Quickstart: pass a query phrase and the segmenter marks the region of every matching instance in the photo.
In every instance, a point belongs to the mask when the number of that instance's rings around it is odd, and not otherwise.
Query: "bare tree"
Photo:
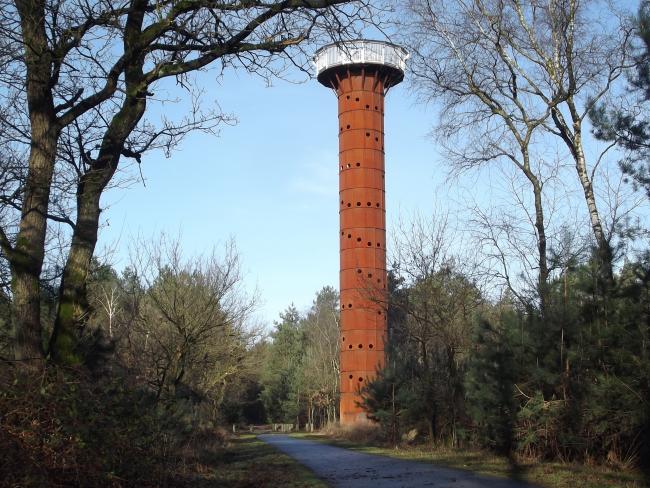
[[[398,312],[402,320],[393,320],[390,325],[392,354],[408,355],[411,364],[408,379],[417,391],[417,406],[413,405],[428,427],[431,442],[444,433],[456,439],[456,423],[459,419],[458,407],[462,393],[461,367],[468,356],[473,324],[476,315],[482,307],[483,297],[477,285],[468,274],[464,273],[463,263],[468,270],[472,268],[471,263],[464,263],[452,249],[454,237],[445,219],[438,219],[434,216],[428,220],[416,216],[409,224],[402,223],[395,235],[393,266],[396,279],[399,285],[390,304],[393,311]]]
[[[534,211],[533,225],[536,233],[537,253],[537,289],[541,311],[543,311],[549,275],[547,252],[547,233],[543,199],[545,179],[543,158],[535,149],[544,125],[550,117],[550,108],[531,102],[530,87],[526,79],[519,76],[514,65],[519,60],[511,58],[502,46],[501,34],[494,31],[494,20],[486,14],[482,2],[468,3],[460,1],[449,9],[448,2],[414,1],[409,4],[413,21],[409,28],[415,55],[413,83],[421,97],[428,99],[443,99],[443,115],[438,126],[438,139],[443,143],[452,165],[452,172],[457,173],[492,163],[504,162],[513,167],[526,179],[533,199]]]
[[[257,333],[246,324],[255,306],[255,297],[247,295],[243,289],[239,258],[233,242],[228,242],[221,257],[214,251],[207,256],[190,259],[183,257],[178,240],[162,237],[157,241],[139,244],[139,250],[134,254],[130,268],[142,286],[134,289],[139,304],[137,318],[127,327],[120,327],[119,339],[123,344],[123,361],[139,373],[160,399],[170,398],[189,388],[207,396],[216,408],[223,400],[226,388],[241,373],[247,354]]]
[[[120,309],[120,304],[119,300],[120,296],[119,290],[117,284],[111,284],[110,286],[102,285],[99,294],[100,295],[95,298],[103,310],[108,319],[109,337],[111,340],[113,337],[113,324],[117,314]]]
[[[191,73],[215,64],[221,70],[236,66],[267,77],[280,76],[288,66],[304,67],[308,59],[300,45],[308,41],[322,42],[323,38],[336,39],[353,34],[358,22],[369,13],[363,1],[337,0],[208,1],[183,2],[140,0],[100,0],[90,3],[78,0],[1,0],[0,5],[0,59],[4,69],[0,79],[4,102],[1,134],[12,148],[23,148],[25,164],[12,206],[20,208],[14,229],[1,228],[0,244],[11,265],[16,329],[15,358],[37,361],[44,356],[39,305],[39,280],[45,256],[45,243],[48,219],[70,226],[72,235],[59,290],[59,305],[49,352],[63,361],[75,360],[75,328],[86,314],[87,302],[85,284],[96,241],[101,209],[99,200],[125,157],[140,162],[145,151],[158,147],[170,150],[189,130],[213,130],[225,117],[217,112],[192,112],[185,120],[153,124],[145,118],[147,106],[155,99],[154,91],[165,78],[175,79],[180,86],[194,92]],[[56,185],[62,194],[74,194],[72,205],[56,204]],[[75,177],[65,179],[58,169],[65,164]],[[73,209],[74,217],[66,214]]]
[[[449,219],[447,215],[443,216],[433,215],[426,217],[416,213],[408,219],[400,218],[393,233],[392,251],[389,258],[393,269],[409,281],[430,276],[454,258],[452,248],[455,238],[449,224]]]
[[[482,126],[482,131],[468,141],[481,149],[458,154],[466,164],[507,157],[519,168],[529,181],[534,194],[539,253],[539,286],[542,293],[548,274],[542,196],[544,175],[531,167],[531,145],[540,129],[559,137],[569,150],[584,196],[602,267],[602,277],[609,283],[612,278],[612,251],[597,204],[593,181],[600,158],[595,159],[590,168],[585,154],[583,131],[584,118],[595,103],[604,96],[628,66],[628,45],[631,28],[609,4],[576,0],[554,1],[487,0],[442,2],[413,0],[408,4],[415,20],[410,29],[416,36],[418,78],[431,95],[445,95],[447,113],[453,109],[452,122],[444,128],[454,133],[469,123]],[[503,144],[505,134],[512,140],[516,155]]]

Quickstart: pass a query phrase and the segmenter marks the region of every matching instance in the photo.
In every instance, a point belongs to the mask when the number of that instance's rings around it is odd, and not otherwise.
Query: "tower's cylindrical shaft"
[[[339,117],[339,170],[340,244],[341,352],[340,357],[341,385],[340,420],[343,425],[365,420],[365,412],[357,405],[360,400],[359,391],[384,363],[385,355],[384,347],[386,335],[386,254],[384,160],[384,129],[383,125],[385,78],[374,68],[341,73],[337,85]]]
[[[343,425],[366,421],[367,417],[361,403],[360,391],[384,364],[387,327],[386,312],[387,295],[384,167],[384,99],[386,91],[403,80],[408,54],[403,48],[387,42],[365,40],[353,40],[327,45],[317,51],[314,58],[319,83],[335,90],[338,98],[339,122],[339,146],[340,264],[340,291],[341,309],[340,332],[340,420]]]

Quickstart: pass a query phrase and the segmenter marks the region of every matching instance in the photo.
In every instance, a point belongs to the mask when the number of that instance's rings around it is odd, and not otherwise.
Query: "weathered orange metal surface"
[[[359,390],[384,366],[387,325],[386,316],[386,254],[384,136],[384,99],[387,89],[397,82],[395,70],[377,65],[339,66],[320,81],[336,90],[338,99],[339,121],[339,200],[340,222],[340,297],[341,301],[340,346],[341,393],[340,420],[343,425],[367,420],[360,404]]]

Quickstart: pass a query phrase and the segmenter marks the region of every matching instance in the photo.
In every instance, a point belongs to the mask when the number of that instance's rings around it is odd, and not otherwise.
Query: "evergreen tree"
[[[300,414],[300,370],[304,356],[305,339],[304,332],[301,327],[301,318],[296,306],[292,305],[280,314],[280,321],[275,322],[276,329],[271,336],[273,342],[269,345],[262,378],[263,388],[261,396],[264,407],[270,420],[275,422],[292,423],[298,419]]]
[[[475,284],[455,268],[452,261],[426,274],[419,274],[408,282],[395,271],[389,275],[389,335],[387,368],[370,382],[364,392],[368,397],[364,402],[364,407],[371,418],[375,418],[387,428],[391,439],[396,438],[400,432],[413,429],[427,433],[430,443],[450,441],[453,445],[462,437],[464,413],[464,389],[463,382],[472,325],[483,299]]]
[[[590,365],[592,376],[587,383],[588,387],[585,397],[583,429],[588,436],[597,440],[589,446],[589,450],[612,461],[626,464],[637,459],[646,472],[650,471],[650,262],[647,254],[640,261],[628,263],[623,267],[618,278],[618,294],[610,299],[608,317],[598,323],[599,328],[587,328],[593,358]]]
[[[629,84],[630,92],[633,97],[632,102],[621,107],[614,107],[603,104],[597,105],[591,110],[590,117],[594,126],[594,133],[597,138],[607,141],[615,142],[626,151],[626,157],[619,163],[623,172],[631,177],[636,188],[643,189],[650,199],[650,119],[646,116],[650,99],[650,1],[643,0],[640,5],[637,17],[636,28],[636,34],[641,46],[635,58],[635,73],[630,77]]]
[[[413,400],[416,399],[404,381],[405,375],[402,362],[388,366],[382,370],[378,371],[377,375],[372,381],[368,381],[361,391],[361,405],[368,413],[368,418],[380,424],[390,444],[396,445],[400,439],[401,429]]]
[[[339,292],[327,285],[317,292],[311,308],[301,322],[301,326],[304,331],[305,337],[304,359],[301,364],[300,373],[300,385],[307,404],[307,422],[317,427],[336,421],[339,401],[340,364],[339,357],[340,348],[339,311]]]
[[[480,443],[489,447],[502,454],[510,454],[514,445],[514,431],[516,408],[514,396],[515,370],[514,356],[505,334],[484,319],[479,324],[476,331],[474,349],[466,380],[468,411],[476,425]]]

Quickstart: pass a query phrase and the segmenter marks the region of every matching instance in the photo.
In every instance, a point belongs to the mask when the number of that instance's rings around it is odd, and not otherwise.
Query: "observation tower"
[[[387,325],[386,310],[387,296],[385,208],[384,125],[384,98],[389,89],[403,80],[408,53],[401,47],[387,42],[364,40],[356,40],[327,45],[319,49],[314,56],[318,81],[325,86],[334,89],[338,99],[339,135],[340,290],[341,313],[340,328],[340,415],[341,425],[367,421],[364,412],[357,404],[360,400],[359,390],[384,365]]]

